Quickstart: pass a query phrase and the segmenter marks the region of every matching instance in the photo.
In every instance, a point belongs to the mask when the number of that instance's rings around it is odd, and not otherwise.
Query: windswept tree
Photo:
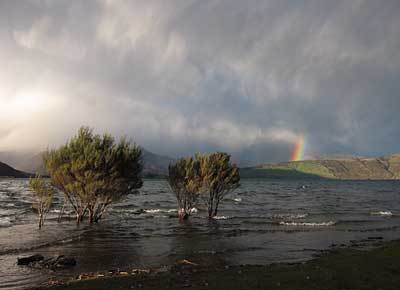
[[[29,182],[29,186],[31,190],[34,194],[33,208],[37,211],[39,219],[39,229],[41,229],[44,223],[46,216],[50,209],[52,202],[53,196],[55,191],[53,187],[47,182],[42,179],[40,175],[36,175],[34,178],[30,178]]]
[[[235,190],[240,184],[240,178],[238,166],[230,164],[230,154],[218,152],[211,154],[197,154],[193,157],[182,158],[174,164],[169,166],[169,174],[168,181],[178,200],[178,215],[181,220],[188,218],[198,199],[201,195],[206,202],[209,217],[211,218],[217,215],[219,205],[225,196]]]
[[[230,162],[230,155],[222,152],[219,152],[208,155],[197,154],[196,159],[200,165],[199,173],[202,186],[202,196],[205,198],[208,211],[209,218],[216,216],[218,212],[218,208],[220,203],[226,195],[230,193],[240,186],[240,176],[238,167]]]
[[[192,157],[179,159],[176,163],[169,166],[169,174],[168,181],[170,186],[172,190],[176,196],[178,203],[178,214],[181,221],[189,217],[194,207],[196,202],[199,195],[199,191],[201,187],[201,182],[199,172],[199,162]]]
[[[56,150],[48,151],[44,158],[44,163],[53,183],[58,189],[62,191],[74,210],[76,214],[77,223],[80,223],[88,214],[90,223],[99,221],[110,204],[129,194],[133,193],[142,186],[141,172],[143,168],[141,157],[142,152],[140,148],[122,138],[117,144],[112,136],[106,134],[102,136],[94,134],[92,129],[87,127],[83,127],[79,130],[78,134],[63,146]]]

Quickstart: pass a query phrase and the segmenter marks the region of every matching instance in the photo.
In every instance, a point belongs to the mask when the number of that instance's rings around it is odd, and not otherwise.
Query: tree
[[[179,160],[174,164],[169,166],[169,172],[168,181],[170,186],[172,190],[176,196],[178,203],[178,216],[181,221],[188,218],[194,207],[197,199],[199,195],[199,191],[201,187],[201,183],[199,173],[199,162],[192,157],[187,157]]]
[[[178,204],[178,213],[180,220],[188,218],[198,199],[201,195],[205,199],[209,217],[211,218],[217,215],[219,205],[225,196],[233,191],[239,186],[240,178],[238,166],[230,164],[230,154],[218,152],[209,155],[205,154],[196,154],[195,157],[188,157],[180,159],[174,164],[169,166],[169,174],[168,181],[177,198]]]
[[[220,203],[226,195],[230,193],[240,186],[240,178],[239,169],[237,166],[230,163],[230,155],[222,152],[219,152],[208,155],[197,154],[196,158],[200,165],[200,168],[199,172],[202,185],[202,194],[205,198],[208,211],[209,218],[216,216],[218,212],[218,208]]]
[[[46,216],[49,211],[51,206],[54,193],[54,188],[49,184],[42,179],[40,175],[37,175],[33,178],[29,178],[29,186],[32,191],[35,195],[35,200],[33,204],[33,208],[36,209],[39,217],[39,229],[41,229],[44,223]]]
[[[90,223],[99,221],[110,204],[129,194],[133,193],[143,185],[141,174],[143,167],[141,157],[142,152],[140,148],[122,138],[117,144],[112,136],[106,134],[102,136],[94,134],[92,129],[85,127],[81,127],[78,134],[63,146],[56,150],[49,151],[45,154],[44,159],[45,166],[55,186],[62,191],[76,213],[77,224],[81,222],[88,213]]]

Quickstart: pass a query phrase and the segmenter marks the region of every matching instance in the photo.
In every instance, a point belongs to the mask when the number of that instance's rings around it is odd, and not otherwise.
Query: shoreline
[[[300,263],[281,263],[266,265],[240,265],[234,266],[217,263],[208,264],[201,262],[201,257],[179,261],[174,265],[167,268],[149,269],[135,269],[106,274],[100,273],[84,274],[74,280],[59,284],[61,281],[53,281],[42,287],[32,288],[36,290],[42,290],[125,289],[229,289],[237,290],[242,289],[282,289],[303,290],[370,289],[397,289],[400,284],[400,240],[392,241],[386,241],[370,240],[368,244],[357,243],[348,247],[339,246],[319,253],[316,258]]]

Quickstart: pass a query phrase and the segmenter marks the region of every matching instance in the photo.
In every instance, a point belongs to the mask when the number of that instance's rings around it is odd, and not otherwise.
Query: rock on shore
[[[57,269],[63,269],[73,267],[77,264],[76,260],[74,258],[63,256],[65,255],[61,255],[54,257],[49,257],[45,258],[45,257],[39,254],[20,258],[17,259],[17,264],[31,267],[36,268],[45,268],[54,270]]]

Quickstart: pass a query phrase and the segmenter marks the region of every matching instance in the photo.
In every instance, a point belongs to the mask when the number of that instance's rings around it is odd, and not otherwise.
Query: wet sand
[[[244,289],[248,290],[265,289],[317,290],[362,289],[400,289],[400,240],[392,242],[374,242],[374,248],[368,249],[356,245],[348,248],[335,248],[319,254],[317,258],[304,263],[292,264],[274,264],[266,266],[252,266],[248,265],[234,266],[225,265],[217,262],[209,263],[202,261],[202,257],[191,257],[191,260],[179,261],[169,268],[159,269],[151,269],[144,271],[121,270],[116,273],[109,273],[104,277],[100,274],[83,275],[79,279],[58,285],[54,285],[36,289],[56,290],[111,289],[200,289]]]

